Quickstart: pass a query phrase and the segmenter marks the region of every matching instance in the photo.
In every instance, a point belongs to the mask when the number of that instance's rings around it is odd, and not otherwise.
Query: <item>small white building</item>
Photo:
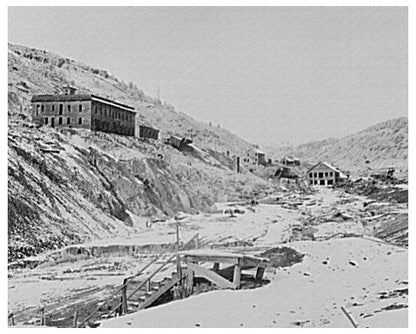
[[[345,181],[349,177],[337,168],[333,166],[326,162],[319,162],[307,171],[307,177],[309,181],[309,184],[314,185],[333,185]]]

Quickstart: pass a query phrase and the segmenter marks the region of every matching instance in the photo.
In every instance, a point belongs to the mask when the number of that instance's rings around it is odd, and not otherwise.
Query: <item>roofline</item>
[[[340,172],[342,171],[340,171],[333,166],[329,164],[322,161],[320,161],[314,165],[309,169],[308,169],[307,173],[311,170],[315,168],[317,166],[322,163],[323,164],[327,166],[329,168],[335,171]]]
[[[68,100],[82,101],[91,100],[91,95],[87,94],[76,94],[72,95],[54,94],[42,94],[40,95],[33,95],[31,101],[32,102],[47,102],[48,100],[53,101],[59,101],[58,97],[62,99],[59,100],[63,101]]]
[[[129,111],[135,112],[135,108],[121,103],[117,101],[111,100],[107,98],[101,97],[97,95],[91,94],[91,98],[94,99],[103,100],[103,101],[111,104],[111,103],[122,107],[126,109],[130,109]]]
[[[309,169],[308,169],[306,173],[308,173],[317,166],[321,163],[323,164],[334,171],[344,175],[347,177],[347,175],[342,171],[328,163],[327,162],[319,161],[319,162]]]
[[[96,95],[92,94],[76,94],[72,95],[54,94],[45,94],[41,95],[33,95],[31,101],[32,102],[42,102],[57,101],[55,102],[64,101],[84,101],[93,100],[101,102],[115,106],[131,112],[136,113],[134,107],[129,106],[113,100]]]

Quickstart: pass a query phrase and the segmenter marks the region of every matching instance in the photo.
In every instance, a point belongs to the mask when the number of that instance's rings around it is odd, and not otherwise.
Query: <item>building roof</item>
[[[326,162],[319,162],[316,164],[307,171],[307,173],[308,173],[320,164],[322,164],[336,172],[338,172],[340,177],[345,178],[349,177],[348,176],[340,170],[337,168]]]
[[[92,100],[107,104],[112,105],[130,112],[135,112],[134,107],[129,106],[116,101],[112,100],[92,94],[77,94],[71,95],[57,94],[51,95],[53,94],[47,94],[43,95],[33,95],[31,102],[50,102],[57,101],[55,102],[74,101],[88,101]]]
[[[295,157],[290,156],[286,156],[281,160],[292,161],[299,161],[301,160]]]
[[[251,148],[247,150],[246,153],[250,153],[252,152],[260,154],[264,154],[265,156],[265,152],[262,151],[256,148]]]

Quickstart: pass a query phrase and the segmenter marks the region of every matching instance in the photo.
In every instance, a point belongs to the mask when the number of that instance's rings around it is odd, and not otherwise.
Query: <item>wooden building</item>
[[[341,182],[345,181],[349,177],[347,175],[335,167],[325,162],[319,162],[307,171],[307,177],[311,185],[334,185]]]
[[[282,164],[286,166],[300,166],[300,160],[297,158],[292,157],[288,156],[285,156],[281,161]]]
[[[247,168],[252,168],[256,167],[260,165],[266,165],[266,161],[265,154],[264,152],[257,149],[251,149],[246,152],[245,156],[243,156],[242,161],[243,166]]]
[[[148,126],[143,125],[139,125],[139,136],[137,136],[141,138],[158,139],[159,134],[159,130],[153,128]]]
[[[193,141],[191,139],[183,137],[180,137],[173,135],[169,137],[166,142],[167,143],[171,145],[177,149],[182,150],[186,145],[191,144],[192,144]]]
[[[63,94],[49,95],[34,95],[31,100],[32,106],[32,119],[35,124],[54,127],[64,127],[81,128],[129,136],[135,136],[135,125],[136,113],[134,108],[118,102],[91,94],[76,94],[76,88],[71,86],[65,86]]]

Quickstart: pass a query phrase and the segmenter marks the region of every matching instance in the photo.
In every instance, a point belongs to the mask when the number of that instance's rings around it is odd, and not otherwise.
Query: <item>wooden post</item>
[[[194,274],[193,270],[191,270],[188,266],[187,279],[187,292],[186,290],[187,297],[193,293],[193,288]]]
[[[122,296],[122,308],[121,312],[125,314],[129,313],[128,312],[127,293],[127,283],[128,279],[126,277],[123,281]]]
[[[119,316],[123,314],[123,298],[121,295],[120,300],[119,304],[120,304],[118,308],[118,312],[117,312]]]
[[[73,326],[73,328],[77,328],[78,317],[78,313],[76,310],[74,313]]]
[[[241,268],[240,259],[238,259],[238,262],[234,267],[233,283],[236,285],[236,289],[238,289],[240,288],[241,274]]]
[[[195,241],[195,248],[198,249],[199,249],[199,234],[197,234]]]
[[[176,262],[177,271],[178,277],[181,277],[181,267],[179,251],[180,247],[179,229],[179,223],[177,223],[176,226],[176,231],[177,245]],[[181,282],[180,283],[181,285]]]
[[[10,313],[8,317],[10,320],[11,318],[11,326],[14,326],[15,324],[14,320],[14,316],[13,313]]]
[[[263,280],[263,276],[265,271],[265,267],[257,267],[256,275],[255,279],[257,282],[261,282]]]
[[[45,311],[44,307],[42,307],[41,312],[41,325],[44,326],[45,326]]]
[[[213,266],[213,270],[214,272],[218,272],[220,268],[220,263],[216,262],[215,262]]]

